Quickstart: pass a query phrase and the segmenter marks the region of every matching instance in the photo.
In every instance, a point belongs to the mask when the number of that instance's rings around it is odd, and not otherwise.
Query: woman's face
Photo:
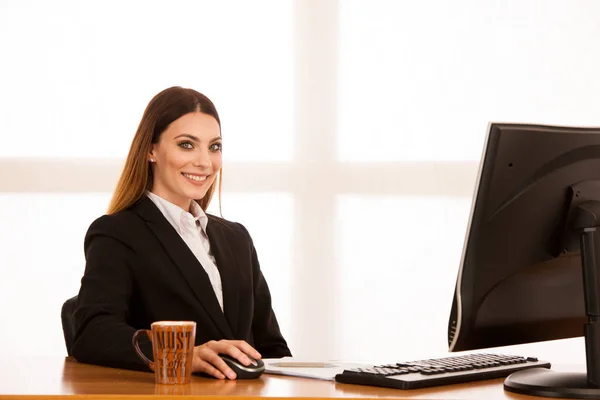
[[[199,112],[192,112],[184,115],[171,123],[168,127],[160,136],[158,143],[154,144],[148,157],[153,169],[153,182],[150,191],[188,211],[192,199],[203,199],[222,166],[222,143],[219,124],[212,116]]]

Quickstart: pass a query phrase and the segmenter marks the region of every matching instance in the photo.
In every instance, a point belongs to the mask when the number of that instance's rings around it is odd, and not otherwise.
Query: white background
[[[153,95],[170,85],[192,86],[215,101],[223,122],[225,168],[222,216],[244,223],[252,234],[274,298],[274,307],[294,355],[305,358],[398,361],[446,354],[446,328],[481,150],[488,121],[525,122],[571,125],[600,125],[600,51],[598,46],[600,3],[591,0],[437,1],[364,0],[148,1],[85,1],[0,0],[0,325],[2,355],[66,355],[59,315],[63,301],[77,293],[84,267],[83,237],[91,221],[104,213],[144,107]],[[576,339],[518,347],[513,350],[558,362],[583,361],[583,341]],[[9,329],[32,324],[34,329]]]

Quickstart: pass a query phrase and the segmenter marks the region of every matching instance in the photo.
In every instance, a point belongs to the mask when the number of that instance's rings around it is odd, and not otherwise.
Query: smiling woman
[[[125,165],[110,205],[108,213],[113,214],[129,207],[143,197],[148,190],[189,211],[191,199],[196,199],[204,211],[212,199],[215,179],[221,168],[221,141],[220,118],[212,101],[202,94],[191,89],[172,87],[156,95],[148,104],[133,140]],[[200,187],[189,186],[201,182]]]
[[[270,292],[260,268],[252,240],[244,226],[205,213],[211,199],[222,165],[220,120],[214,104],[204,95],[191,89],[172,87],[156,95],[147,106],[134,138],[107,215],[100,217],[91,224],[85,238],[86,269],[81,284],[74,315],[76,330],[72,353],[78,361],[124,368],[147,369],[146,364],[136,355],[131,340],[137,329],[149,329],[152,322],[167,320],[196,321],[198,326],[194,351],[193,370],[221,378],[235,379],[236,375],[218,354],[228,354],[248,367],[252,358],[276,358],[291,355],[272,308]],[[152,354],[151,342],[139,340],[141,347],[148,356]]]

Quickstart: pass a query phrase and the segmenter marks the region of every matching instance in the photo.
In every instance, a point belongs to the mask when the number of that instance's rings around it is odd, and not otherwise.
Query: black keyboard
[[[550,368],[550,363],[538,360],[537,358],[494,354],[473,354],[466,355],[391,364],[345,370],[334,377],[337,382],[401,389],[412,389],[429,387],[505,377],[516,371],[536,367]]]

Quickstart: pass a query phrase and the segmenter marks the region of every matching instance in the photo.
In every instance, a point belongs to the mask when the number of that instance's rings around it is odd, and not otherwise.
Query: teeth
[[[186,174],[184,173],[183,175],[187,178],[196,181],[202,181],[206,180],[207,176],[201,176]]]

